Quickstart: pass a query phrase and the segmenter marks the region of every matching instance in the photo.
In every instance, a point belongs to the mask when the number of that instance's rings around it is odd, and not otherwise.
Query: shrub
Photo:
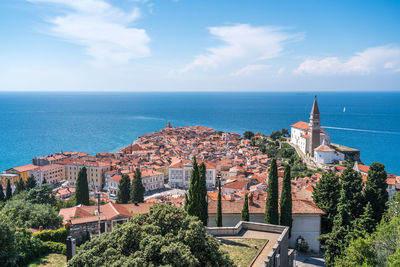
[[[68,230],[65,228],[59,228],[61,229],[53,230],[44,230],[41,232],[35,233],[34,236],[35,237],[45,242],[48,241],[63,243],[65,243],[68,236]]]
[[[47,241],[43,243],[49,253],[56,253],[66,255],[66,244],[58,242],[48,241]]]
[[[309,248],[309,246],[306,240],[302,237],[298,237],[296,240],[296,248],[295,246],[296,250],[297,250],[304,253],[308,252]],[[298,241],[301,240],[300,242]]]

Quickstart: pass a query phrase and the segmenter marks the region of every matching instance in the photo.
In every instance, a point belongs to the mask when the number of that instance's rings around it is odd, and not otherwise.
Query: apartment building
[[[188,159],[184,159],[170,165],[169,168],[169,185],[174,188],[189,188],[190,184],[190,179],[192,168],[192,161]],[[207,188],[211,189],[216,186],[216,168],[215,164],[209,162],[205,162],[206,168],[206,178]],[[201,161],[198,161],[199,166],[201,163]]]
[[[55,164],[48,164],[50,165],[46,165],[38,167],[30,171],[30,175],[34,176],[35,179],[37,184],[41,185],[45,179],[48,185],[49,184],[55,184],[65,180],[65,169],[63,165]]]

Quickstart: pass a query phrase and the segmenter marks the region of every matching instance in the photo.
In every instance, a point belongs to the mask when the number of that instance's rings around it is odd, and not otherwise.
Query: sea
[[[284,93],[278,92],[193,92],[189,93],[175,92],[131,93],[111,92],[3,92],[0,95],[0,171],[32,162],[32,158],[62,151],[81,151],[94,155],[99,152],[114,152],[133,142],[139,136],[162,129],[170,121],[172,126],[201,125],[224,131],[242,134],[246,131],[260,132],[267,135],[274,131],[286,128],[298,121],[308,121],[314,97],[316,94],[321,115],[321,124],[331,137],[332,142],[361,150],[361,159],[364,164],[379,162],[385,164],[388,173],[400,174],[400,92],[325,92],[321,93],[297,92]]]

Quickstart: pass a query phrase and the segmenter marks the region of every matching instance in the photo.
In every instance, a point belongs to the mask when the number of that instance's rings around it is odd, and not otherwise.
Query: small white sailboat
[[[346,112],[346,107],[344,107],[343,112]]]

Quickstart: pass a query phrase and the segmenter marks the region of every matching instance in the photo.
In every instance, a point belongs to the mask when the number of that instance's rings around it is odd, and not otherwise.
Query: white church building
[[[321,128],[320,123],[320,114],[318,106],[316,97],[315,97],[312,109],[310,115],[310,121],[309,123],[301,121],[291,125],[291,137],[290,142],[298,147],[304,154],[309,156],[317,163],[325,163],[329,164],[338,161],[344,160],[344,154],[337,151],[333,148],[330,145],[331,138],[330,137],[325,130]]]

